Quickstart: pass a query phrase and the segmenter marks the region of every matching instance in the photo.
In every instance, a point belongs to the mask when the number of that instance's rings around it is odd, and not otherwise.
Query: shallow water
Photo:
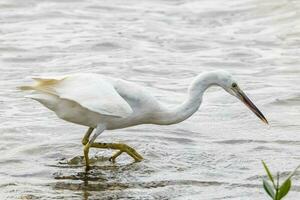
[[[261,186],[261,177],[265,174],[261,164],[263,158],[272,169],[287,173],[300,163],[300,58],[300,2],[296,0],[251,0],[241,1],[237,0],[165,1],[137,1],[53,0],[1,0],[0,5],[0,70],[0,133],[0,199],[155,199],[205,199],[210,200],[233,199],[268,199]],[[103,141],[124,142],[136,148],[146,159],[140,163],[134,163],[125,153],[114,165],[107,160],[113,151],[92,150],[91,155],[94,161],[94,168],[87,174],[83,172],[81,139],[87,128],[62,121],[51,112],[37,103],[25,98],[15,87],[30,80],[25,77],[46,74],[61,74],[77,72],[93,72],[126,79],[147,87],[162,101],[174,106],[184,100],[186,89],[193,77],[201,72],[216,69],[224,69],[232,72],[243,89],[269,119],[270,127],[263,124],[242,104],[219,88],[209,89],[199,112],[180,124],[168,126],[143,125],[126,129],[106,132],[97,139]],[[294,187],[287,199],[300,199],[300,172],[294,178]]]

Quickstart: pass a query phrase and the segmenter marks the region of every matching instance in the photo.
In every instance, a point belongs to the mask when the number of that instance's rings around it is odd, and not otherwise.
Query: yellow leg
[[[89,142],[89,138],[92,133],[94,129],[95,128],[91,128],[91,126],[87,131],[82,139],[82,143],[84,146],[84,156],[86,164],[86,170],[89,170],[90,166],[89,165],[89,157],[88,155],[90,146]]]
[[[136,152],[133,148],[125,144],[119,143],[93,143],[89,146],[91,147],[98,148],[115,149],[120,150],[109,159],[114,162],[116,158],[124,152],[125,152],[130,156],[137,162],[140,162],[143,158],[140,154]]]
[[[84,147],[84,156],[86,164],[86,171],[88,171],[90,167],[89,162],[89,155],[88,157],[90,145],[88,142]]]
[[[89,128],[88,131],[87,131],[82,139],[82,144],[85,145],[88,143],[89,139],[90,136],[94,129],[95,128]]]

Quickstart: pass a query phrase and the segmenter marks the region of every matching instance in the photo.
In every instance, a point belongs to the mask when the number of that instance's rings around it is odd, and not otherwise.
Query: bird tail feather
[[[33,85],[26,85],[18,87],[18,89],[23,90],[31,90],[40,91],[48,93],[56,93],[53,91],[53,87],[57,84],[63,80],[64,79],[50,79],[36,78],[32,78],[37,82]]]
[[[27,86],[21,86],[17,87],[18,89],[23,90],[35,90],[34,87],[35,86],[31,86],[25,85]]]

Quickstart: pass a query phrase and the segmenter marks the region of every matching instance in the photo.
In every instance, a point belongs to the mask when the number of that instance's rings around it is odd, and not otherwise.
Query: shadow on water
[[[117,198],[123,195],[121,191],[136,189],[140,190],[157,189],[172,186],[197,186],[201,187],[210,186],[216,186],[226,184],[221,182],[211,181],[183,180],[167,180],[145,181],[140,181],[132,177],[138,174],[148,175],[153,173],[157,170],[147,169],[148,168],[152,168],[146,164],[133,162],[126,164],[118,164],[109,162],[108,158],[100,156],[91,158],[91,164],[92,162],[91,170],[87,171],[84,170],[84,160],[82,156],[78,156],[68,160],[62,160],[56,165],[50,166],[61,169],[63,170],[54,174],[55,183],[50,185],[55,190],[61,191],[62,190],[67,190],[77,192],[81,192],[82,199],[88,200],[92,193],[104,194],[116,192],[118,193],[113,196]]]

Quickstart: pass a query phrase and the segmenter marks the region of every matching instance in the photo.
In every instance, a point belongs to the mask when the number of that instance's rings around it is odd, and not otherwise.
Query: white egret
[[[211,86],[216,85],[221,87],[226,91],[239,99],[247,105],[263,122],[268,123],[265,117],[243,92],[230,74],[224,71],[213,71],[199,74],[189,87],[186,100],[181,104],[173,108],[168,108],[162,104],[144,88],[134,83],[119,79],[96,74],[86,73],[82,73],[58,77],[32,78],[36,81],[33,85],[19,87],[23,90],[33,90],[32,94],[27,96],[37,101],[56,113],[58,117],[64,120],[89,127],[82,140],[84,147],[84,154],[87,170],[89,166],[88,152],[90,147],[99,148],[117,149],[119,151],[110,158],[113,162],[121,153],[125,152],[129,155],[136,161],[140,161],[144,158],[132,148],[125,144],[107,143],[96,143],[95,139],[105,130],[119,129],[142,124],[149,124],[168,125],[178,123],[188,118],[197,111],[202,101],[202,97],[205,90]],[[90,137],[95,128],[95,132],[91,138]]]

